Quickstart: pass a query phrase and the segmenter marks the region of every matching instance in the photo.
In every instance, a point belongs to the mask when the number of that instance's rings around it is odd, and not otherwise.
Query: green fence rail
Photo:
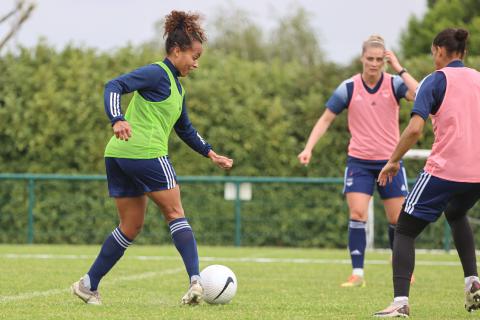
[[[234,244],[239,247],[242,243],[242,205],[243,201],[240,193],[241,185],[245,183],[254,185],[259,184],[291,185],[295,184],[310,185],[336,185],[340,186],[344,183],[342,178],[314,178],[292,177],[243,177],[237,176],[233,177],[227,176],[178,176],[178,181],[183,184],[225,184],[229,183],[235,186],[234,191],[233,203],[234,227]],[[35,232],[35,216],[36,192],[36,187],[39,181],[106,181],[106,176],[102,175],[75,175],[53,174],[31,174],[5,173],[0,175],[0,181],[11,180],[19,180],[27,182],[27,215],[28,219],[27,228],[27,243],[34,243]],[[443,246],[446,251],[450,248],[450,232],[446,221],[443,233]],[[297,201],[305,201],[301,199]]]

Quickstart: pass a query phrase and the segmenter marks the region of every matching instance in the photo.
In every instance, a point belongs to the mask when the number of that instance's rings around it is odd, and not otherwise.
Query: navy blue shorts
[[[412,190],[407,197],[403,206],[403,210],[407,213],[423,220],[434,222],[440,217],[448,205],[454,210],[466,212],[473,207],[480,197],[480,183],[472,183],[456,182],[442,179],[434,176],[424,171],[419,174]]]
[[[168,156],[152,159],[133,159],[106,157],[105,161],[107,178],[109,193],[111,197],[133,197],[142,195],[149,192],[172,189],[176,186],[176,175]]]
[[[363,160],[349,156],[347,162],[347,166],[345,170],[344,183],[344,193],[355,192],[364,193],[369,195],[373,195],[375,186],[376,185],[381,198],[386,199],[406,196],[408,192],[408,188],[406,172],[401,161],[401,168],[398,174],[394,177],[392,182],[383,187],[378,185],[377,180],[381,170],[387,162],[387,160]]]

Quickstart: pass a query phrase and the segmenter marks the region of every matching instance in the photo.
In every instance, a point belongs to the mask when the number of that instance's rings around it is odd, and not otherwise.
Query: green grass
[[[219,306],[205,304],[195,307],[180,306],[179,302],[187,287],[187,278],[182,262],[173,246],[131,246],[123,258],[103,280],[100,288],[104,306],[87,306],[69,293],[69,286],[87,271],[98,251],[100,246],[51,246],[43,245],[27,246],[0,245],[0,319],[233,319],[372,319],[371,314],[387,306],[392,299],[391,269],[388,252],[368,252],[366,270],[367,287],[348,289],[338,287],[351,272],[346,250],[333,250],[278,248],[199,247],[202,268],[210,264],[223,264],[229,266],[236,274],[238,281],[237,295],[230,304]],[[452,254],[417,254],[416,282],[411,291],[411,317],[419,319],[471,319],[473,315],[467,313],[463,308],[463,274],[456,255]],[[271,258],[267,262],[257,258]],[[455,262],[451,266],[444,262]],[[41,258],[40,254],[50,255]]]

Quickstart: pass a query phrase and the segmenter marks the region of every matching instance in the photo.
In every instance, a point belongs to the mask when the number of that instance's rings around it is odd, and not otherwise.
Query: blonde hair
[[[377,34],[373,34],[375,35],[371,35],[368,39],[363,42],[362,47],[362,54],[365,53],[366,49],[370,47],[380,48],[385,49],[385,43],[383,37]]]

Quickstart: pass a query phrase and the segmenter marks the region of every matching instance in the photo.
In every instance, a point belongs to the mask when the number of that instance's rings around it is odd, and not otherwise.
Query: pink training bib
[[[354,86],[352,97],[348,109],[348,125],[351,136],[348,149],[348,153],[350,156],[366,160],[388,160],[399,140],[399,105],[395,97],[391,84],[392,78],[391,74],[383,73],[383,80],[381,85],[377,92],[373,94],[369,93],[365,88],[360,74],[353,76]]]
[[[427,160],[424,170],[434,176],[451,181],[480,183],[480,73],[476,70],[464,67],[447,67],[440,70],[446,75],[447,84],[444,99],[436,114],[431,116],[435,137],[431,154]]]

